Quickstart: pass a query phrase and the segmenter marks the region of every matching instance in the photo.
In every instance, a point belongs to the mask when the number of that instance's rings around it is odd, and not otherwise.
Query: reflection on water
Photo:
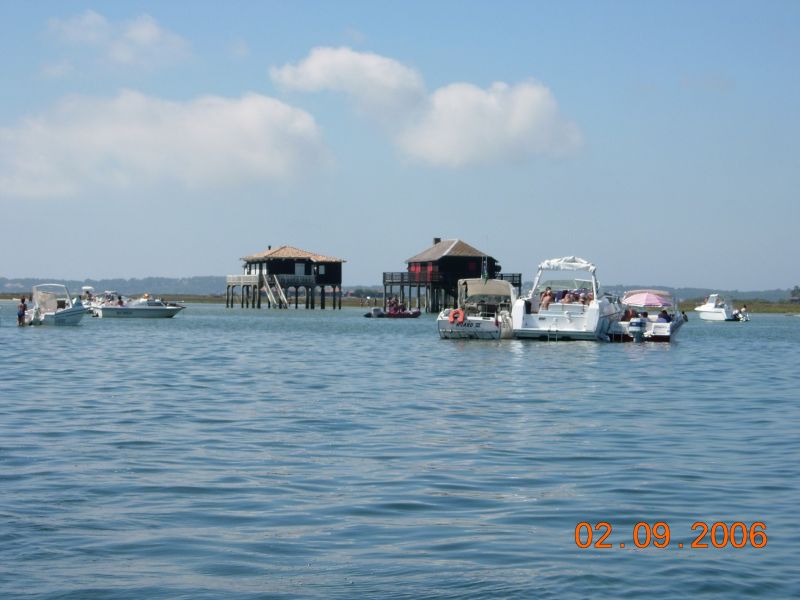
[[[800,319],[757,315],[747,324],[688,323],[674,344],[625,344],[440,341],[432,317],[400,321],[364,319],[359,311],[258,311],[194,305],[171,321],[87,320],[76,329],[14,328],[12,303],[1,303],[0,320],[0,591],[4,597],[193,598],[385,598],[588,597],[600,589],[612,597],[649,594],[730,597],[754,593],[783,598],[798,595],[794,514],[798,490],[798,424],[796,360]],[[765,521],[771,538],[764,549],[689,549],[694,521]],[[669,523],[674,541],[688,548],[619,548],[638,521]],[[578,549],[573,538],[577,522],[612,522],[614,549]]]

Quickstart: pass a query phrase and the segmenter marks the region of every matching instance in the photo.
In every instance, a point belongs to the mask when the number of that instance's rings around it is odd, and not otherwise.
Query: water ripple
[[[17,328],[0,321],[0,596],[11,598],[582,598],[602,593],[611,597],[676,596],[709,597],[798,597],[799,556],[794,538],[800,457],[796,357],[800,341],[800,319],[758,315],[748,324],[709,324],[692,320],[674,345],[442,341],[429,316],[405,323],[363,319],[360,311],[252,311],[197,305],[169,322],[91,320],[74,329]],[[690,549],[693,522],[766,522],[769,542],[766,547]],[[636,549],[631,533],[638,522],[668,522],[674,541],[667,549]],[[613,523],[612,549],[578,549],[573,536],[581,521]]]

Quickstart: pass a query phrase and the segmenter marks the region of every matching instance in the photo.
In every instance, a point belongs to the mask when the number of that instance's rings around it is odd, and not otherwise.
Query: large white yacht
[[[617,299],[609,295],[603,295],[598,284],[595,265],[579,257],[568,256],[546,260],[540,264],[529,296],[516,300],[512,310],[513,333],[515,337],[547,341],[578,340],[609,341],[609,331],[612,324],[620,319],[623,308]]]

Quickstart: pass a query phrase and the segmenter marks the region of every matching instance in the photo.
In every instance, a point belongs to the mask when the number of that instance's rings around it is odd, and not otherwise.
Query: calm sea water
[[[754,315],[750,323],[704,323],[692,318],[675,344],[624,344],[447,341],[437,338],[433,317],[399,321],[363,319],[361,311],[257,311],[194,304],[172,321],[85,320],[78,328],[15,328],[13,303],[3,302],[0,311],[0,595],[4,598],[371,598],[800,597],[800,376],[800,317]],[[765,522],[768,542],[764,548],[690,548],[693,522]],[[635,548],[631,530],[639,522],[667,522],[672,532],[668,548]],[[612,549],[578,548],[574,536],[577,523],[610,522]]]

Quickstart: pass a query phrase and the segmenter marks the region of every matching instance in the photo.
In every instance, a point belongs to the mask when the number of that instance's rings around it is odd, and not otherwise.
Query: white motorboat
[[[87,309],[78,297],[73,301],[66,286],[59,284],[40,284],[32,287],[32,307],[27,310],[25,316],[25,324],[30,325],[77,325],[86,313]]]
[[[668,291],[647,289],[645,290],[631,290],[624,293],[621,302],[625,310],[620,320],[612,324],[609,334],[613,341],[645,341],[668,342],[673,340],[684,323],[687,321]]]
[[[698,314],[701,319],[711,321],[749,321],[749,315],[746,310],[736,311],[732,310],[723,297],[718,294],[711,294],[702,305],[698,306],[694,309]]]
[[[512,313],[513,333],[515,337],[550,341],[575,340],[609,341],[609,331],[613,323],[621,319],[622,307],[617,299],[607,294],[602,294],[596,276],[596,266],[581,258],[569,256],[546,260],[540,264],[530,293],[527,297],[518,299],[513,306]]]
[[[115,293],[111,293],[111,299],[95,304],[92,309],[95,316],[102,318],[172,318],[186,307],[176,303],[166,302],[160,299],[153,298],[146,294],[139,298],[133,299],[125,299],[118,294],[116,300],[112,299]]]
[[[507,281],[496,279],[462,279],[458,281],[458,308],[446,308],[437,316],[437,326],[440,337],[450,339],[508,339],[512,337],[513,330],[510,310],[517,298],[516,289]]]

